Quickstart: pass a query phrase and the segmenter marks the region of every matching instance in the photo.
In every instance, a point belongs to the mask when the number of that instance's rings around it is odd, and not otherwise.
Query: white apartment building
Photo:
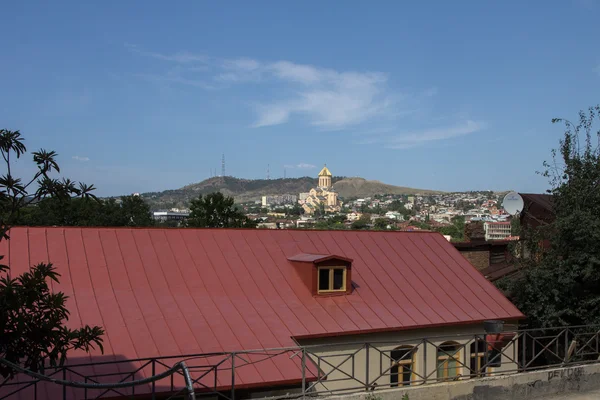
[[[485,222],[484,224],[485,236],[485,240],[502,240],[507,238],[511,236],[511,222]]]

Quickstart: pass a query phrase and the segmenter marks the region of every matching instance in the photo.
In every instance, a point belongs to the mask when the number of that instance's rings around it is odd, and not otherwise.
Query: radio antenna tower
[[[270,166],[268,163],[267,168],[267,180],[270,180]]]
[[[225,175],[225,157],[223,152],[222,157],[221,174],[222,177],[226,176]]]
[[[284,178],[285,180],[287,176],[286,172],[286,168],[284,166]]]

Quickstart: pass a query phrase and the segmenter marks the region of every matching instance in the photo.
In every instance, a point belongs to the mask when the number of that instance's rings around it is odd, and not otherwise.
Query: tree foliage
[[[368,214],[363,214],[358,220],[354,221],[351,225],[351,229],[356,230],[365,230],[369,228],[370,224],[370,215]]]
[[[585,112],[580,112],[579,121],[575,124],[567,120],[553,119],[553,123],[564,123],[565,132],[558,149],[552,152],[552,162],[544,162],[545,170],[542,174],[550,180],[555,218],[553,223],[528,231],[522,226],[522,235],[526,240],[528,257],[520,258],[524,268],[516,278],[500,282],[500,287],[506,290],[518,307],[527,315],[532,326],[555,326],[600,323],[600,150],[599,146],[600,130],[594,132],[593,124],[599,122],[600,106],[596,106]],[[548,239],[551,246],[540,246]]]
[[[12,279],[7,275],[0,277],[0,307],[2,311],[0,318],[0,357],[35,371],[43,370],[45,365],[55,366],[63,364],[67,356],[67,352],[73,349],[82,349],[87,352],[92,348],[97,347],[103,351],[102,340],[103,330],[97,326],[91,327],[86,325],[78,329],[70,329],[63,325],[70,315],[65,305],[67,298],[62,292],[51,292],[48,284],[49,280],[59,283],[59,275],[53,265],[41,263],[34,266],[27,272]],[[0,364],[0,374],[4,377],[12,377],[15,371]],[[0,266],[0,272],[8,271],[8,266]]]
[[[119,201],[112,199],[105,200],[80,198],[72,199],[63,199],[55,197],[46,198],[22,210],[14,221],[14,225],[39,226],[132,226],[141,227],[154,225],[149,207],[140,196],[122,196]]]
[[[464,216],[456,216],[452,218],[452,224],[447,226],[443,226],[437,230],[444,235],[450,235],[453,241],[460,241],[464,239],[465,224],[465,220]]]
[[[388,225],[390,225],[390,223],[387,219],[383,218],[378,218],[374,221],[373,228],[375,230],[387,230]]]
[[[189,218],[186,223],[190,227],[217,228],[255,228],[257,224],[235,207],[233,197],[225,196],[221,192],[216,192],[204,196],[200,195],[198,198],[191,201]]]
[[[63,324],[68,320],[69,312],[66,307],[67,296],[60,292],[52,292],[47,284],[49,280],[58,282],[59,275],[52,264],[41,263],[31,267],[29,271],[15,277],[11,276],[10,266],[0,264],[0,357],[36,371],[42,370],[46,364],[55,365],[64,363],[69,349],[82,349],[88,352],[90,348],[99,347],[102,351],[102,340],[103,330],[99,327],[84,326],[78,329],[69,329]],[[93,186],[73,182],[67,179],[60,180],[50,177],[52,173],[61,171],[56,160],[57,154],[52,151],[40,150],[32,153],[36,171],[31,179],[24,180],[13,175],[13,162],[25,154],[27,150],[20,132],[1,129],[0,134],[0,152],[6,165],[6,173],[0,177],[0,240],[9,240],[10,227],[19,217],[21,211],[30,205],[53,198],[69,201],[73,197],[89,200],[96,199],[92,192]],[[0,365],[0,375],[8,379],[14,375],[14,370]]]

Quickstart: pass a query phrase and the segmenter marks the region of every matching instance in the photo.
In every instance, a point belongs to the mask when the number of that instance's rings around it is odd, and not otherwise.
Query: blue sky
[[[0,76],[0,128],[22,130],[31,151],[41,147],[58,151],[65,176],[97,185],[102,196],[175,188],[210,177],[210,170],[220,171],[221,153],[225,153],[227,175],[248,178],[264,178],[269,164],[272,177],[311,175],[325,162],[335,175],[359,176],[392,184],[442,190],[512,189],[539,193],[548,187],[545,179],[536,175],[562,135],[562,127],[549,123],[552,117],[576,118],[578,110],[600,102],[600,23],[600,2],[593,0],[565,1],[432,1],[410,2],[393,1],[199,2],[115,1],[93,2],[3,2],[0,6],[2,21]],[[19,162],[22,173],[29,171],[28,163]]]

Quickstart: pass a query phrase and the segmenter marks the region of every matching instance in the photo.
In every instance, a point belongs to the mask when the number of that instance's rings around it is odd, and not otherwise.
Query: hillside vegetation
[[[210,178],[203,181],[185,186],[179,189],[156,192],[142,193],[143,197],[153,210],[176,207],[184,208],[189,206],[191,199],[213,192],[220,192],[225,195],[234,197],[237,203],[260,200],[263,195],[297,194],[303,192],[307,192],[318,184],[318,179],[310,177],[275,179],[268,180],[260,179],[255,180],[226,177]],[[333,177],[333,186],[341,198],[362,197],[372,196],[376,194],[413,194],[420,193],[424,194],[441,193],[431,190],[415,189],[384,184],[378,181],[371,181],[360,178]]]

